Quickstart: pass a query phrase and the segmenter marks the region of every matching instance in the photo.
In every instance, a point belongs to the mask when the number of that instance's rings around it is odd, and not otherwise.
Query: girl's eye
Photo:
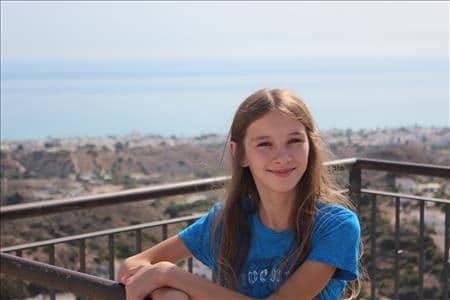
[[[268,142],[263,142],[259,144],[258,143],[257,147],[268,147],[272,145]]]
[[[289,142],[290,144],[295,143],[303,143],[303,140],[299,139],[293,139],[289,140]]]

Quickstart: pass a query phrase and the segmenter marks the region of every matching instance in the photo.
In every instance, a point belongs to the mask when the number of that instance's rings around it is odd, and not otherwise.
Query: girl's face
[[[255,181],[258,191],[261,196],[265,195],[272,196],[277,193],[295,193],[295,187],[302,177],[307,167],[309,148],[309,144],[305,127],[302,123],[275,109],[252,123],[247,129],[244,140],[245,154],[241,167],[249,167]]]

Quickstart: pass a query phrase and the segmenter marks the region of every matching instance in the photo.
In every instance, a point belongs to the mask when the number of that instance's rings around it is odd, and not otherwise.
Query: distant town
[[[105,147],[113,151],[118,143],[126,144],[131,147],[157,146],[162,144],[172,146],[187,144],[199,145],[206,144],[216,144],[225,143],[226,136],[212,133],[193,137],[180,137],[174,136],[148,135],[142,134],[136,131],[127,135],[111,135],[104,137],[81,137],[55,138],[49,137],[45,139],[13,140],[1,141],[1,151],[13,151],[20,148],[26,151],[38,151],[42,150],[53,151],[65,150],[72,151],[85,145],[92,145],[96,147]],[[428,145],[443,146],[449,146],[450,142],[450,128],[429,128],[417,126],[413,127],[388,128],[380,129],[362,129],[358,130],[346,129],[336,129],[326,130],[322,132],[323,138],[329,145],[356,144],[363,146],[391,144],[406,144],[410,143],[414,144],[421,143]]]

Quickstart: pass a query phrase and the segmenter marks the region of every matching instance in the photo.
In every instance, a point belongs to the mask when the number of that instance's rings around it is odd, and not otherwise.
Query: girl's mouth
[[[272,170],[267,170],[277,176],[282,177],[286,177],[290,175],[293,170],[295,170],[295,168],[291,168],[291,169]]]

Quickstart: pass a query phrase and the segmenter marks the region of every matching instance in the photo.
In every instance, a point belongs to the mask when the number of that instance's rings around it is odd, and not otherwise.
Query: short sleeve
[[[312,235],[311,250],[306,260],[312,260],[335,266],[337,270],[332,278],[343,280],[355,280],[358,276],[358,261],[359,255],[360,225],[357,216],[349,210],[338,206],[327,206],[320,209],[316,216],[316,219]]]
[[[180,232],[178,235],[194,257],[203,263],[203,264],[212,269],[214,265],[215,259],[213,259],[213,253],[211,245],[211,238],[210,240],[212,226],[212,222],[217,219],[218,213],[221,209],[221,204],[219,203],[213,206],[208,213],[203,216],[195,222]]]

